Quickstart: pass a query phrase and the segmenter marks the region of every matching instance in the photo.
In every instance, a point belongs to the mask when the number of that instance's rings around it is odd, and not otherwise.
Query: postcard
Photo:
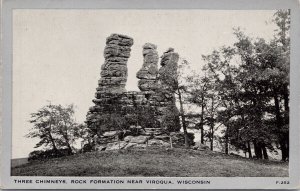
[[[222,1],[188,0],[141,1],[127,0],[98,1],[94,0],[82,1],[64,0],[58,1],[2,0],[2,56],[2,163],[1,188],[6,189],[243,189],[300,189],[300,168],[298,164],[300,158],[299,99],[299,57],[297,53],[300,47],[300,2],[293,0],[248,1],[226,0]]]

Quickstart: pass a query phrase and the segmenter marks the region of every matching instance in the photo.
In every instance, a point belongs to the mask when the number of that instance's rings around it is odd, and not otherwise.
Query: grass
[[[128,177],[132,176],[137,177],[145,176],[172,177],[288,177],[288,163],[272,161],[255,160],[234,156],[230,156],[220,153],[208,151],[199,151],[179,149],[166,150],[162,148],[149,148],[146,150],[138,149],[114,151],[94,152],[81,154],[43,161],[37,161],[12,168],[11,176],[111,176]]]
[[[28,163],[28,158],[18,158],[16,159],[12,159],[11,162],[11,166],[13,167]]]

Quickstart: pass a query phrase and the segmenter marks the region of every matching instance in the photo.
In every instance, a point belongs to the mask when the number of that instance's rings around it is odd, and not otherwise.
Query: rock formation
[[[93,101],[95,104],[95,106],[91,107],[88,112],[86,122],[88,126],[92,129],[97,129],[101,124],[101,119],[100,119],[102,115],[111,113],[115,109],[113,105],[121,101],[122,94],[127,91],[125,88],[127,80],[127,62],[130,55],[131,47],[133,44],[133,39],[127,36],[118,34],[111,34],[106,40],[106,46],[104,52],[105,63],[101,67],[100,79],[98,82],[98,86],[96,89],[95,99]]]
[[[138,83],[138,86],[141,91],[146,91],[152,93],[156,90],[157,86],[158,63],[159,58],[158,54],[156,50],[156,45],[150,43],[146,43],[143,47],[143,51],[144,61],[142,68],[137,72],[137,78],[140,79]]]
[[[176,89],[177,73],[178,63],[179,57],[178,53],[174,52],[174,50],[173,48],[169,48],[166,52],[164,52],[161,58],[161,67],[159,70],[159,74],[158,79],[160,83],[159,85],[164,89],[168,90],[169,92],[174,93],[175,89]]]
[[[177,73],[178,61],[179,57],[178,53],[174,52],[174,48],[170,48],[165,52],[163,53],[160,64],[161,66],[159,70],[157,79],[158,83],[158,91],[156,91],[155,96],[161,100],[160,104],[157,106],[160,114],[158,117],[161,121],[166,123],[164,128],[168,129],[170,131],[179,131],[180,129],[179,112],[176,106],[175,93],[176,89]]]
[[[133,39],[127,36],[117,34],[113,34],[107,38],[106,42],[106,46],[104,52],[105,63],[101,66],[101,78],[98,83],[97,94],[108,93],[121,93],[126,91],[125,87],[127,80],[127,62],[130,55],[131,47],[133,44]]]
[[[97,134],[100,146],[99,151],[104,149],[111,150],[120,147],[125,148],[137,145],[137,140],[142,140],[143,143],[169,145],[163,141],[158,139],[165,137],[171,132],[178,132],[180,129],[180,123],[177,109],[175,104],[174,87],[174,82],[177,70],[178,54],[174,52],[174,49],[170,48],[164,53],[161,59],[161,67],[158,71],[158,63],[159,57],[155,45],[147,42],[143,47],[143,53],[144,61],[142,67],[136,75],[139,80],[138,85],[140,92],[131,91],[127,92],[125,89],[127,78],[127,63],[133,43],[133,39],[125,35],[113,34],[107,38],[104,53],[105,61],[101,68],[100,78],[94,101],[95,105],[90,107],[86,120],[87,126]],[[117,118],[122,118],[121,120],[108,124],[108,121],[113,121]],[[130,136],[139,136],[137,137],[128,137]],[[122,142],[120,144],[120,136]]]

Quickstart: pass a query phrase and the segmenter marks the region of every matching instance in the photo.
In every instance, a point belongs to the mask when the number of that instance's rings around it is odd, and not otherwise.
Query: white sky
[[[201,55],[210,53],[214,49],[224,45],[230,45],[234,43],[235,39],[232,33],[232,28],[238,26],[245,30],[248,35],[256,37],[257,36],[269,39],[273,36],[274,25],[270,22],[275,11],[234,11],[196,10],[22,10],[13,10],[13,126],[12,149],[12,158],[27,157],[32,150],[37,141],[23,137],[32,125],[28,122],[31,113],[35,112],[50,100],[54,104],[60,104],[64,105],[73,103],[77,106],[76,111],[76,118],[78,122],[83,122],[89,107],[93,105],[92,101],[100,74],[100,67],[104,62],[103,53],[106,37],[113,33],[125,34],[134,38],[134,43],[128,63],[128,73],[127,90],[138,90],[137,85],[136,73],[143,64],[142,49],[143,43],[150,42],[156,44],[160,56],[169,47],[173,47],[181,56],[189,61],[195,69],[199,69],[202,64]]]

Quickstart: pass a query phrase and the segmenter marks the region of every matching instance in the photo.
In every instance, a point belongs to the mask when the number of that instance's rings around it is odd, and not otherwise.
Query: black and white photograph
[[[223,9],[16,9],[12,10],[11,99],[11,140],[9,172],[13,184],[20,186],[29,183],[52,185],[57,184],[72,184],[76,189],[76,184],[89,184],[99,189],[104,184],[109,186],[127,184],[132,184],[138,188],[148,188],[145,184],[166,186],[191,185],[200,187],[213,181],[210,177],[221,178],[256,177],[265,178],[274,177],[273,186],[282,184],[288,187],[291,167],[290,161],[296,160],[291,153],[291,141],[290,108],[296,106],[291,104],[291,34],[292,24],[291,9],[255,9],[249,10]],[[75,178],[65,182],[68,177]],[[292,182],[298,186],[300,182]]]

